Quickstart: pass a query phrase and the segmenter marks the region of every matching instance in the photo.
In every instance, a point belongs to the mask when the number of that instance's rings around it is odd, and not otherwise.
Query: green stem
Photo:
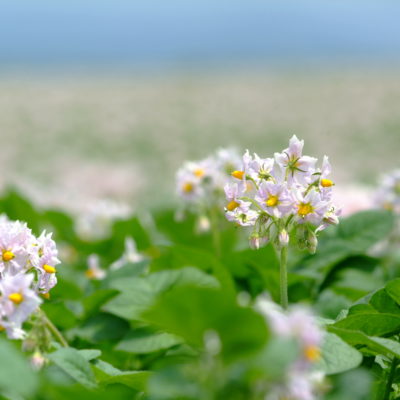
[[[220,258],[221,254],[221,245],[220,234],[218,224],[218,214],[215,209],[216,208],[211,208],[210,211],[211,228],[212,232],[213,243],[215,251],[217,258]]]
[[[280,255],[280,299],[281,305],[283,309],[287,309],[288,305],[288,292],[287,271],[287,253],[288,249],[287,246],[283,246],[281,250]]]
[[[396,369],[399,361],[395,356],[392,361],[391,367],[389,372],[386,384],[385,392],[384,395],[383,400],[388,400],[390,399],[390,395],[392,390],[392,386],[396,372]]]
[[[61,333],[57,328],[50,320],[44,312],[45,311],[41,310],[42,318],[46,326],[53,335],[59,342],[63,347],[69,347],[67,342]]]

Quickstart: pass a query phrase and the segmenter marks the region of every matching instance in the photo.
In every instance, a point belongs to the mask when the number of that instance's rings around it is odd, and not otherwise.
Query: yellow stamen
[[[240,204],[237,202],[233,200],[229,202],[226,207],[228,211],[232,211],[236,209]]]
[[[313,207],[308,203],[302,203],[298,205],[298,215],[299,215],[303,217],[313,212]]]
[[[205,174],[205,173],[204,169],[200,168],[198,168],[194,170],[193,173],[195,176],[200,178],[204,176]]]
[[[87,269],[85,272],[85,276],[89,279],[94,279],[95,277],[95,272],[91,269]]]
[[[389,211],[393,211],[393,206],[390,202],[386,202],[383,204],[383,208]]]
[[[50,293],[42,293],[41,296],[47,300],[51,299],[50,298]]]
[[[307,346],[304,350],[304,355],[308,361],[313,362],[314,362],[318,361],[321,357],[321,353],[320,349],[316,346]]]
[[[329,179],[321,179],[321,186],[324,187],[329,187],[333,186],[333,181]]]
[[[268,199],[267,199],[265,203],[266,203],[267,206],[272,207],[276,206],[278,203],[278,196],[272,195],[270,195]]]
[[[43,268],[45,271],[46,272],[50,274],[52,274],[56,272],[56,268],[55,268],[52,266],[45,264],[44,263]]]
[[[234,177],[240,180],[242,180],[244,175],[244,171],[234,171],[230,174]]]
[[[5,329],[5,327],[1,325],[0,326],[0,332],[3,332]]]
[[[4,250],[2,253],[2,258],[4,262],[6,262],[11,261],[14,257],[15,259],[15,257],[14,253],[10,251]]]
[[[182,188],[184,192],[189,193],[193,191],[193,184],[191,183],[185,183]]]
[[[20,293],[13,293],[8,296],[9,300],[10,300],[15,304],[19,305],[24,299],[23,295]]]

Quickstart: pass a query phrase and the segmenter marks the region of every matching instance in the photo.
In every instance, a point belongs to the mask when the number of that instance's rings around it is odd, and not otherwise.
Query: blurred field
[[[97,197],[111,197],[130,200],[138,207],[174,203],[174,172],[184,160],[204,157],[217,147],[236,146],[241,150],[247,148],[265,156],[282,149],[292,133],[306,139],[306,154],[329,155],[338,184],[359,183],[374,184],[382,172],[399,166],[398,155],[400,147],[400,80],[396,72],[362,72],[351,71],[344,73],[265,74],[258,72],[245,74],[181,75],[165,77],[71,77],[18,79],[3,77],[0,82],[1,185],[12,184],[22,187],[39,201],[46,203],[71,203]]]

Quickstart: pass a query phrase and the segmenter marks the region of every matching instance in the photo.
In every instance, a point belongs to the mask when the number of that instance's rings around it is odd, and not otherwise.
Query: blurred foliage
[[[24,220],[37,233],[43,229],[53,232],[55,241],[64,249],[63,265],[58,269],[59,282],[43,306],[43,310],[68,340],[70,347],[62,348],[55,343],[53,352],[45,355],[49,363],[38,372],[29,366],[28,355],[19,349],[19,343],[0,338],[0,391],[8,399],[102,399],[200,399],[261,400],[270,382],[279,382],[285,369],[295,359],[299,349],[289,340],[272,337],[266,320],[254,309],[253,302],[260,294],[267,293],[276,301],[279,297],[279,265],[271,245],[257,251],[249,250],[243,233],[220,218],[219,227],[221,249],[216,250],[210,233],[196,234],[194,215],[181,222],[174,221],[174,210],[155,210],[152,224],[142,222],[140,216],[115,222],[110,237],[94,242],[84,241],[75,234],[73,218],[61,211],[37,209],[14,190],[0,198],[0,210],[13,219]],[[393,228],[393,216],[387,211],[365,211],[344,219],[338,227],[332,227],[322,234],[317,254],[291,253],[289,270],[289,293],[291,301],[312,305],[327,329],[318,369],[328,375],[332,389],[326,398],[332,400],[383,399],[393,360],[400,358],[400,279],[386,280],[389,268],[395,276],[400,264],[375,250],[376,246],[389,236]],[[117,270],[108,270],[105,279],[97,281],[86,278],[87,258],[92,253],[99,254],[101,265],[108,266],[122,255],[126,236],[134,239],[145,260],[135,263],[128,262]],[[392,378],[394,386],[400,377],[396,367]]]

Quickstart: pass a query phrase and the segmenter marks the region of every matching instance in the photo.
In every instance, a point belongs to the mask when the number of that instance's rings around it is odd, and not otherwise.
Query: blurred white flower
[[[115,270],[119,269],[128,263],[136,263],[141,261],[144,260],[144,256],[142,255],[138,252],[136,243],[133,238],[129,237],[128,236],[125,240],[125,249],[123,255],[117,260],[111,264],[110,268],[111,270]]]
[[[125,204],[118,203],[110,200],[103,200],[91,203],[77,216],[75,227],[78,234],[83,240],[98,240],[106,238],[107,236],[111,234],[112,225],[116,220],[128,218],[131,213],[131,209]]]
[[[104,270],[100,267],[100,263],[99,256],[96,254],[92,254],[88,257],[87,261],[88,267],[86,271],[85,272],[86,277],[89,279],[100,280],[104,279],[106,275],[106,271]]]

